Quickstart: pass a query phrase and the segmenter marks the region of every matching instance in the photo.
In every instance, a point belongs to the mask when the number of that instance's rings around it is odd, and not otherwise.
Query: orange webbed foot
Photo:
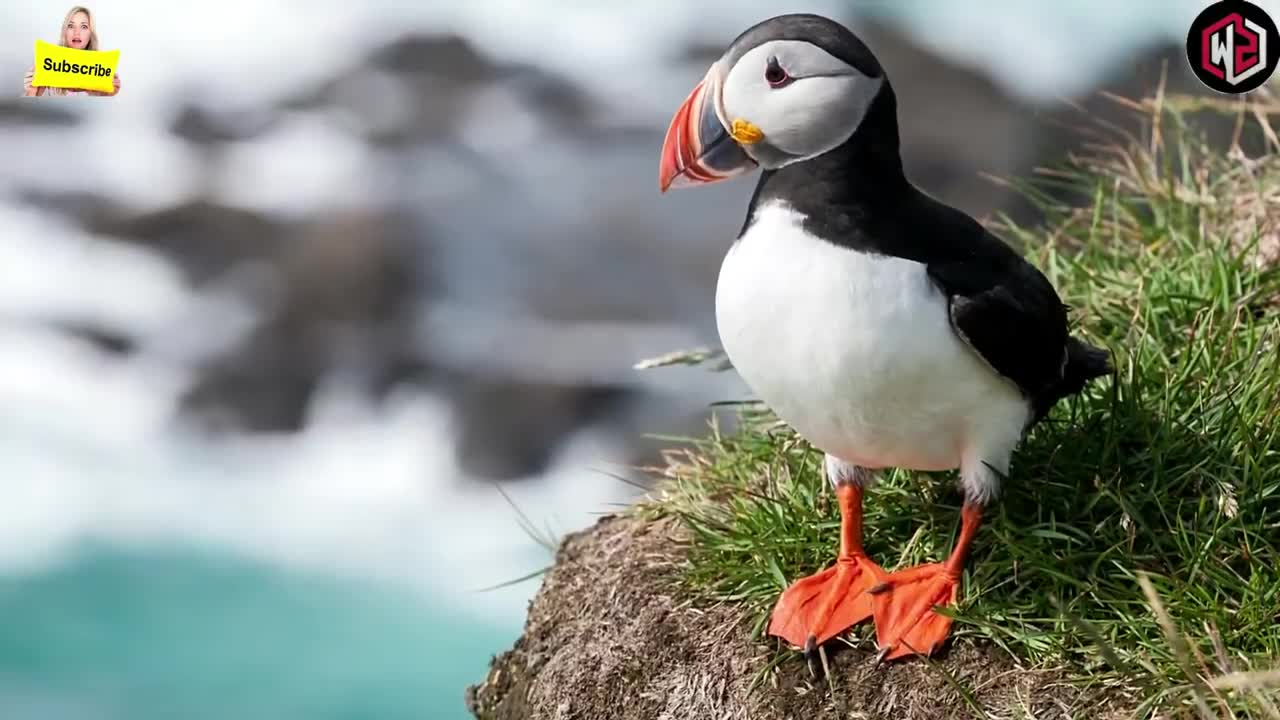
[[[948,637],[952,623],[951,618],[936,611],[935,607],[953,606],[956,602],[962,569],[981,522],[982,505],[966,501],[961,513],[961,531],[955,547],[946,563],[926,564],[892,573],[881,584],[868,591],[874,597],[874,615],[877,628],[877,642],[881,649],[880,660],[890,660],[917,654],[928,656],[934,653]]]
[[[948,637],[953,619],[935,611],[935,606],[950,606],[955,604],[958,594],[959,576],[940,562],[916,567],[893,573],[868,593],[873,599],[878,644],[881,650],[880,660],[891,660],[918,654],[928,656],[934,653]]]
[[[873,598],[866,592],[887,579],[884,571],[864,554],[840,557],[834,566],[797,581],[783,592],[776,603],[768,629],[769,634],[780,637],[794,646],[810,650],[859,623],[871,618],[873,614]]]

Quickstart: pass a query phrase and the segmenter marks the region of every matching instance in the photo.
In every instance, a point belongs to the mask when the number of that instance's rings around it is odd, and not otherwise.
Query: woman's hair
[[[65,47],[65,31],[67,26],[75,14],[82,12],[88,17],[89,30],[89,41],[83,49],[86,50],[96,51],[100,49],[100,44],[96,29],[92,12],[87,7],[79,6],[74,6],[68,11],[59,29],[58,44]]]
[[[97,34],[92,12],[87,7],[79,6],[73,6],[67,13],[59,29],[58,46],[66,47],[65,34],[66,28],[76,14],[82,12],[87,15],[90,32],[89,41],[83,49],[97,51],[100,47],[100,42]],[[47,87],[42,89],[40,94],[53,95],[67,95],[71,93],[67,88]]]

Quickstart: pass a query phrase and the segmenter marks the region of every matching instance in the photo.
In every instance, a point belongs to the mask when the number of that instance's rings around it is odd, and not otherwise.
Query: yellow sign
[[[37,40],[35,44],[35,69],[32,87],[52,87],[87,90],[111,93],[113,89],[112,78],[117,67],[120,51],[91,51],[68,48]]]

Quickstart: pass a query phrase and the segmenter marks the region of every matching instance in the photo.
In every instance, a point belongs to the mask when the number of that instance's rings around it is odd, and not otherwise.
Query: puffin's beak
[[[717,61],[676,112],[667,131],[661,154],[659,181],[660,190],[664,192],[669,189],[722,181],[755,168],[756,164],[732,138],[718,112],[719,95],[723,79],[721,65]]]

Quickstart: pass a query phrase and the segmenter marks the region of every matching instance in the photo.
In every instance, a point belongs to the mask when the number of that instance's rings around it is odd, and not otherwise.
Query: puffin
[[[824,472],[837,498],[842,521],[835,563],[784,588],[773,608],[767,632],[812,655],[819,646],[866,619],[874,622],[879,661],[935,654],[951,632],[951,619],[936,609],[957,603],[962,573],[986,508],[997,499],[1013,454],[1027,432],[1059,402],[1113,371],[1109,352],[1071,335],[1067,307],[1045,275],[971,216],[928,195],[907,178],[901,158],[896,96],[885,69],[868,46],[847,27],[821,15],[800,13],[775,16],[750,27],[733,40],[675,112],[665,135],[659,163],[659,192],[710,184],[760,169],[743,224],[722,260],[715,291],[715,320],[724,351],[752,393],[824,457]],[[888,572],[867,555],[862,544],[862,499],[877,472],[891,467],[928,472],[957,471],[962,502],[958,537],[947,560]]]

